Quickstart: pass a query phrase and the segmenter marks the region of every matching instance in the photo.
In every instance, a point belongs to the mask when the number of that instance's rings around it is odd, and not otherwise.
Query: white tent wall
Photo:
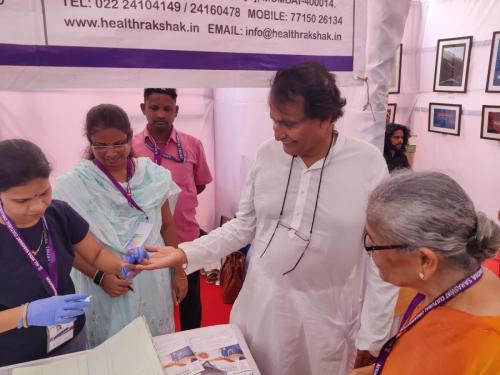
[[[140,104],[143,100],[143,89],[80,89],[78,90],[58,90],[14,92],[0,91],[0,139],[17,138],[26,138],[38,144],[46,154],[53,167],[52,179],[72,168],[83,156],[87,144],[83,128],[86,113],[91,107],[103,103],[113,103],[123,108],[128,114],[135,133],[145,128],[146,121],[140,109]],[[179,115],[176,121],[177,128],[200,139],[203,143],[210,169],[214,172],[213,94],[211,89],[179,89],[178,94]],[[200,206],[198,210],[198,221],[203,228],[212,229],[214,217],[214,185],[212,182],[200,196]]]
[[[215,182],[216,190],[215,197],[216,217],[225,216],[231,217],[236,213],[241,192],[254,158],[257,149],[264,140],[272,136],[272,124],[269,118],[269,111],[267,101],[268,89],[242,89],[228,88],[226,89],[214,89],[215,153]]]
[[[500,141],[480,139],[481,117],[481,105],[500,105],[500,93],[485,93],[492,34],[500,29],[500,2],[496,0],[435,0],[412,3],[403,39],[403,49],[401,87],[401,94],[390,95],[389,101],[397,104],[396,121],[410,126],[417,139],[417,148],[414,164],[416,170],[437,170],[452,176],[462,185],[473,200],[477,209],[494,218],[500,206]],[[473,35],[467,93],[443,93],[433,92],[433,86],[437,40],[447,38],[460,37]],[[428,132],[428,110],[429,102],[461,104],[463,111],[460,137]]]

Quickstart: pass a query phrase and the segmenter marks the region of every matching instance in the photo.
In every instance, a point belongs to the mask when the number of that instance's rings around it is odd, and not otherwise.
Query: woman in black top
[[[89,224],[66,203],[51,199],[50,166],[41,150],[34,144],[25,140],[15,139],[0,142],[0,263],[3,267],[0,276],[0,366],[38,359],[47,356],[85,349],[86,341],[83,329],[85,322],[84,310],[90,303],[86,295],[76,295],[70,275],[75,252],[87,261],[107,273],[120,274],[123,266],[122,262],[99,244],[89,232]]]

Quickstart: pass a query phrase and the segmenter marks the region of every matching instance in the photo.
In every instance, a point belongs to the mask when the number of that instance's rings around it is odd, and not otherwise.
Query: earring
[[[418,275],[418,277],[421,279],[419,280],[424,280],[425,278],[425,276],[423,272],[419,272]]]

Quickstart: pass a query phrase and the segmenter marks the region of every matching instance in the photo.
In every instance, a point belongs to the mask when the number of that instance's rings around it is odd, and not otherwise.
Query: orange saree
[[[500,276],[500,254],[498,254],[496,258],[490,259],[484,262],[485,266],[495,273],[499,278]]]
[[[432,311],[411,329],[399,338],[388,358],[381,375],[500,375],[500,316],[492,317],[477,317],[464,312],[443,306]]]

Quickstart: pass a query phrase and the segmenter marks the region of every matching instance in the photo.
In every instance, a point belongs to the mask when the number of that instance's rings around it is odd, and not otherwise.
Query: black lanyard
[[[321,169],[318,187],[315,202],[314,211],[309,233],[309,241],[311,240],[317,209],[322,178],[326,161],[332,147],[335,136],[335,132],[332,131],[332,134],[328,150],[324,158]],[[294,161],[297,155],[293,155],[291,162],[284,196],[283,200],[282,205],[277,223],[273,233],[266,247],[259,257],[261,257],[265,254],[272,240],[275,235],[280,223],[280,219],[282,218],[285,204],[290,181],[293,167]],[[296,268],[303,257],[305,253],[306,247],[297,261],[293,268],[282,274],[285,275],[291,272]]]

